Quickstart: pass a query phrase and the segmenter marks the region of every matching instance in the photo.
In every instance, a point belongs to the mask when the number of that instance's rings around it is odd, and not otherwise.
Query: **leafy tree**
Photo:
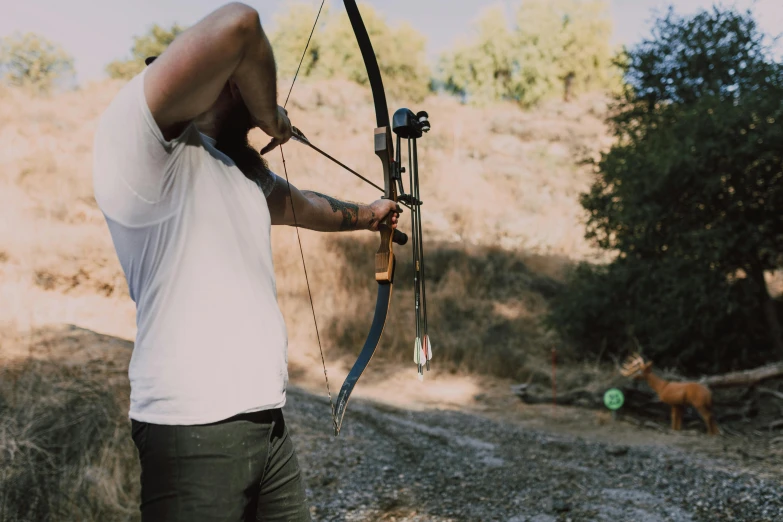
[[[770,350],[783,357],[783,342],[776,304],[770,297],[763,274],[783,265],[783,153],[779,145],[783,139],[783,66],[772,59],[750,13],[715,9],[684,19],[671,11],[656,23],[653,37],[627,52],[627,87],[616,103],[610,120],[617,142],[597,165],[597,179],[580,201],[589,214],[586,235],[600,247],[618,253],[612,267],[589,275],[584,267],[573,282],[578,286],[599,277],[605,283],[616,278],[627,288],[645,289],[622,303],[607,300],[603,308],[594,308],[585,314],[606,314],[602,336],[626,340],[628,328],[643,333],[642,344],[672,362],[695,350],[716,369],[733,364],[744,365]],[[562,325],[566,315],[579,313],[563,304],[555,313],[555,323]],[[750,348],[756,353],[739,358],[733,356]],[[566,336],[576,340],[581,334],[573,328]],[[587,351],[595,348],[581,343]]]
[[[105,69],[111,78],[120,79],[129,79],[135,76],[141,72],[145,66],[144,60],[150,56],[158,56],[167,48],[176,37],[187,28],[174,23],[170,29],[166,29],[156,24],[150,28],[146,35],[140,36],[134,38],[134,44],[131,50],[132,59],[126,60],[116,60],[110,63]]]
[[[47,92],[59,82],[73,78],[74,70],[73,58],[66,53],[62,48],[43,37],[34,33],[26,33],[9,36],[0,40],[0,72],[4,73],[4,80],[11,85],[31,88],[41,92]]]
[[[486,10],[478,20],[474,39],[443,55],[440,60],[441,79],[449,90],[467,96],[474,102],[484,103],[502,99],[513,99],[524,105],[531,105],[547,98],[562,96],[567,100],[573,94],[585,91],[615,87],[619,82],[612,60],[612,52],[609,42],[612,27],[608,12],[608,4],[602,0],[527,0],[518,5],[513,28],[509,24],[505,12],[500,6]]]
[[[370,5],[361,5],[361,13],[379,63],[385,87],[391,96],[418,101],[428,94],[430,86],[430,72],[426,63],[425,48],[426,38],[406,23],[392,28]],[[298,77],[327,78],[345,78],[361,84],[368,83],[365,66],[351,25],[344,13],[324,13],[314,34]],[[277,18],[275,29],[270,37],[281,76],[292,76],[304,50],[316,13],[312,8],[294,4],[290,10]]]
[[[441,79],[448,90],[469,98],[475,103],[482,104],[510,97],[519,83],[519,68],[516,58],[517,50],[514,36],[509,28],[506,16],[502,8],[494,7],[484,11],[477,22],[475,40],[458,45],[455,49],[440,58]]]
[[[600,0],[529,0],[523,2],[517,12],[517,41],[521,81],[514,98],[533,103],[553,95],[562,95],[567,99],[572,94],[593,90],[608,89],[615,86],[619,77],[612,63],[613,52],[609,43],[612,27],[608,4]]]
[[[300,61],[307,45],[307,52],[302,63],[301,76],[306,77],[314,74],[315,65],[322,53],[322,35],[326,21],[329,17],[329,10],[326,6],[319,19],[317,27],[308,46],[308,38],[317,15],[317,11],[312,4],[293,3],[286,11],[279,12],[275,17],[274,29],[269,36],[275,56],[278,74],[282,78],[293,78]]]

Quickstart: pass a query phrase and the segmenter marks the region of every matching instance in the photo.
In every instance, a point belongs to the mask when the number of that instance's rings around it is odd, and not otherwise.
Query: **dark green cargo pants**
[[[281,410],[277,409],[240,415],[214,424],[187,426],[161,425],[132,421],[132,436],[138,450],[141,464],[141,506],[142,522],[217,522],[276,521],[297,522],[310,520],[300,471],[292,443],[288,435]]]

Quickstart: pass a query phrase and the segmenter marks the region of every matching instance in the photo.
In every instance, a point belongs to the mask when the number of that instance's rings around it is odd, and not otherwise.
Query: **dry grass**
[[[427,108],[434,128],[419,144],[426,243],[430,325],[440,368],[516,377],[522,370],[527,355],[552,341],[537,323],[564,268],[573,260],[596,255],[583,239],[582,214],[576,195],[587,188],[590,172],[576,165],[577,160],[608,144],[602,120],[604,100],[597,95],[573,105],[554,104],[533,112],[524,112],[509,104],[481,110],[464,106],[449,97],[433,97],[414,109]],[[319,320],[327,333],[327,346],[341,352],[357,350],[366,334],[373,309],[375,288],[371,275],[375,238],[350,236],[326,237],[304,231],[303,239]],[[378,175],[378,161],[370,149],[368,129],[374,119],[369,94],[353,85],[333,82],[297,85],[290,108],[293,121],[305,131],[310,140],[372,178]],[[280,299],[291,331],[303,338],[293,341],[295,349],[313,349],[315,342],[293,230],[275,230],[274,245]],[[373,190],[307,149],[293,145],[285,150],[291,183],[362,202],[377,197]],[[411,359],[413,322],[409,249],[397,248],[399,264],[392,312],[379,355],[406,363]],[[270,157],[272,167],[282,174],[278,153]],[[259,132],[257,144],[265,142]]]
[[[129,346],[111,356],[93,353],[101,342],[93,336],[90,350],[73,349],[84,344],[84,331],[73,328],[37,329],[30,338],[26,335],[15,337],[10,329],[3,330],[2,349],[14,351],[16,344],[23,344],[28,352],[28,358],[0,366],[0,522],[57,520],[104,521],[138,520],[138,464],[132,442],[127,435],[127,380],[125,376]],[[105,338],[113,349],[117,343]]]

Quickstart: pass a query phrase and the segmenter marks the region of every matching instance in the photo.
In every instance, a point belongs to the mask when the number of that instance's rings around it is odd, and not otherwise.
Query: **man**
[[[300,191],[269,171],[260,155],[247,144],[247,131],[257,126],[272,138],[265,152],[290,140],[292,129],[286,111],[277,105],[275,60],[255,10],[235,2],[217,10],[177,37],[167,50],[121,90],[101,118],[94,142],[94,188],[137,309],[137,338],[130,365],[132,434],[141,462],[141,512],[143,522],[275,520],[310,520],[298,463],[281,414],[287,382],[287,332],[277,301],[270,241],[270,225],[295,225],[321,231],[374,230],[389,213],[396,227],[396,204],[384,199],[365,206],[348,203],[313,192]]]

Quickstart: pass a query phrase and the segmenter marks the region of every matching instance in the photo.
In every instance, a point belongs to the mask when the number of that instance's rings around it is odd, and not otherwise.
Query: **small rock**
[[[529,519],[529,522],[557,522],[557,519],[549,515],[545,514],[538,514],[533,516],[533,517]]]

